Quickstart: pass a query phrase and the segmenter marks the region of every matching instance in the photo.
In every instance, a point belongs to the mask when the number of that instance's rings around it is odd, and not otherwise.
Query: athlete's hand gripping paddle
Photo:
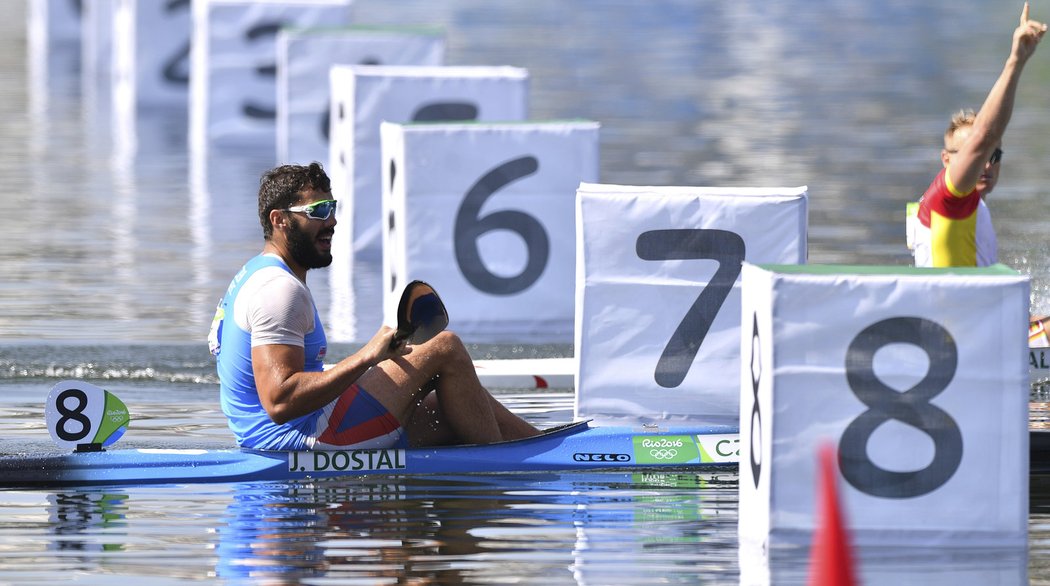
[[[421,344],[431,339],[447,327],[448,323],[448,316],[446,308],[434,289],[427,283],[416,280],[406,286],[399,303],[397,314],[397,324],[396,331],[391,341],[391,350],[406,342],[412,344]]]

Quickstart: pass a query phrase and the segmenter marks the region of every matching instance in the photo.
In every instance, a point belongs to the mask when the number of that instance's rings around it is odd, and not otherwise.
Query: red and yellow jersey
[[[931,184],[920,201],[914,238],[915,266],[950,267],[973,266],[987,266],[997,262],[997,242],[989,210],[982,200],[981,193],[976,189],[968,194],[961,194],[953,187],[946,169],[941,171]]]
[[[1050,347],[1050,335],[1047,331],[1046,326],[1041,319],[1037,319],[1034,321],[1030,322],[1029,335],[1029,347]]]

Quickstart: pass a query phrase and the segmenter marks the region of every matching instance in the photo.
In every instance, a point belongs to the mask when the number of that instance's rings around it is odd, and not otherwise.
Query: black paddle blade
[[[421,344],[431,339],[447,327],[448,323],[448,316],[446,308],[434,289],[427,283],[417,280],[409,283],[405,288],[399,303],[397,314],[397,330],[392,341],[395,346],[406,341],[411,344]]]

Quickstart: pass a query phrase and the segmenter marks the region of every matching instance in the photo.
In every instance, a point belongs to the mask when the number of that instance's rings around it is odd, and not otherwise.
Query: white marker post
[[[379,130],[381,122],[490,121],[521,121],[527,116],[528,72],[520,68],[468,66],[447,67],[379,66],[336,66],[331,69],[332,112],[328,170],[333,182],[333,192],[346,203],[338,209],[341,228],[337,232],[334,253],[352,253],[365,257],[378,257],[381,253],[381,232],[380,225],[382,185],[380,181],[381,147]]]
[[[109,87],[113,68],[114,56],[113,36],[114,14],[116,0],[81,0],[82,22],[81,47],[81,90],[87,112],[93,113],[102,105],[105,109],[99,111],[108,113],[110,92]]]
[[[81,7],[79,3],[68,0],[29,0],[27,4],[27,38],[31,54],[45,60],[52,48],[63,46],[67,48],[78,47],[81,37]]]
[[[351,0],[194,0],[190,79],[190,144],[194,150],[203,150],[210,146],[252,148],[276,143],[276,35],[284,27],[342,26],[349,24]]]
[[[333,65],[442,65],[446,46],[441,30],[420,28],[388,28],[356,26],[343,28],[289,29],[279,31],[277,39],[277,156],[282,163],[307,164],[314,161],[327,161],[329,153],[330,111],[331,96],[329,70]]]
[[[134,117],[140,107],[147,110],[161,110],[174,109],[180,113],[187,110],[189,97],[191,34],[192,29],[191,0],[160,2],[153,0],[116,0],[113,43],[115,58],[113,76],[113,98],[116,112]]]
[[[43,156],[48,142],[49,130],[58,111],[74,111],[78,102],[79,67],[81,36],[81,3],[67,0],[27,0],[27,73],[28,109],[30,121],[35,130],[30,136],[28,147],[34,156]],[[55,108],[56,104],[63,107]]]
[[[740,266],[743,261],[797,263],[806,260],[807,196],[806,187],[776,188],[644,187],[587,184],[579,186],[577,201],[575,352],[578,364],[575,416],[608,423],[665,422],[734,425],[738,423],[739,393]]]
[[[384,313],[389,324],[396,311],[397,296],[405,283],[416,278],[428,282],[440,291],[448,309],[451,328],[471,339],[486,340],[568,342],[571,338],[574,310],[574,192],[579,183],[596,179],[599,167],[598,124],[591,121],[453,124],[382,124],[384,217],[383,271]]]
[[[831,442],[838,454],[840,503],[856,545],[962,546],[986,548],[1025,548],[1027,537],[1028,487],[1028,366],[1024,360],[1029,294],[1028,278],[1002,265],[977,269],[918,269],[910,267],[762,266],[743,265],[740,414],[740,541],[767,550],[781,544],[808,543],[815,525],[816,449],[824,442]]]
[[[335,340],[356,339],[357,325],[353,310],[355,297],[359,287],[373,293],[381,277],[379,263],[382,257],[382,199],[380,126],[381,122],[440,121],[522,121],[527,115],[528,75],[526,70],[508,67],[456,66],[407,66],[337,65],[330,69],[331,104],[329,153],[327,170],[332,182],[333,193],[341,201],[336,216],[340,225],[333,239],[333,262],[329,278],[333,301],[330,319],[330,337]]]

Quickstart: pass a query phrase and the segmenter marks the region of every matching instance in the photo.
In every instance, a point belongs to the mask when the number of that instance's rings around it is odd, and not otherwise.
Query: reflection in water
[[[48,494],[49,510],[49,521],[53,527],[54,538],[51,546],[58,551],[71,550],[88,552],[107,551],[116,551],[125,549],[124,540],[117,541],[111,529],[126,526],[127,495],[119,492],[73,492]]]
[[[1016,585],[1028,583],[1027,552],[1023,549],[954,548],[890,547],[878,548],[854,549],[854,563],[858,583],[870,586],[898,586],[902,584],[920,584],[924,586],[995,585]],[[740,585],[759,586],[809,583],[809,550],[806,546],[775,548],[768,554],[758,548],[742,545],[739,552],[739,561],[741,570]]]
[[[274,578],[285,578],[289,584],[300,579],[321,575],[325,572],[324,552],[317,544],[318,535],[326,524],[325,505],[321,502],[294,498],[295,488],[278,485],[245,485],[239,487],[218,531],[219,537],[217,575],[223,578],[249,577],[264,580],[268,583],[284,583]]]
[[[1029,545],[1030,575],[1033,579],[1033,584],[1038,579],[1050,575],[1050,475],[1032,475],[1030,482],[1029,529]]]
[[[313,483],[243,485],[238,488],[218,530],[219,575],[226,578],[247,577],[288,584],[310,577],[343,580],[378,580],[383,583],[494,583],[511,576],[524,583],[540,580],[605,584],[650,583],[655,571],[670,580],[733,576],[735,545],[724,540],[726,528],[735,524],[736,516],[724,513],[726,501],[735,500],[735,474],[546,474],[365,478]],[[665,565],[659,552],[677,561]]]
[[[206,489],[188,491],[181,487],[156,490],[125,488],[71,489],[48,493],[37,491],[0,491],[0,532],[6,537],[2,546],[4,559],[0,573],[5,584],[57,584],[71,580],[98,583],[106,576],[131,584],[178,584],[187,579],[202,579],[214,571],[214,558],[209,552],[209,535],[194,530],[201,510],[207,511],[213,495]]]
[[[1030,429],[1050,429],[1050,388],[1045,384],[1033,389],[1032,397],[1029,403],[1029,425]]]

